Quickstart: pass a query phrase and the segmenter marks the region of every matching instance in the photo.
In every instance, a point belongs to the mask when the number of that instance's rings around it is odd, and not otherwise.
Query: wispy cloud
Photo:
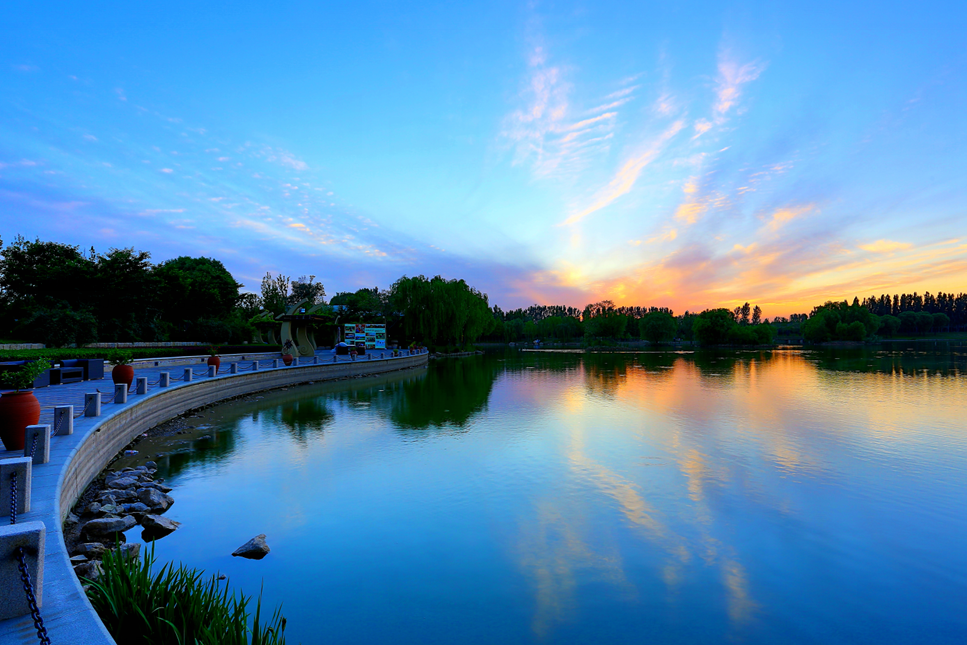
[[[859,248],[868,252],[882,254],[910,248],[912,245],[909,243],[898,242],[885,239],[880,239],[875,242],[859,245]]]
[[[644,150],[627,160],[617,172],[610,182],[596,194],[591,204],[563,221],[560,225],[572,225],[577,223],[593,213],[602,209],[614,202],[618,198],[628,193],[633,187],[643,169],[653,161],[662,153],[669,142],[684,126],[684,121],[678,120],[661,134],[645,146]]]
[[[718,73],[714,111],[717,121],[722,121],[730,110],[735,107],[740,98],[743,86],[757,79],[765,68],[765,64],[757,60],[742,64],[737,61],[729,50],[724,50],[719,53]]]

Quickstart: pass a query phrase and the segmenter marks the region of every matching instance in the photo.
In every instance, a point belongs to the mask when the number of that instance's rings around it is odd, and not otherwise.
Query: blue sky
[[[822,300],[900,291],[964,291],[967,279],[967,6],[963,3],[703,3],[359,3],[346,6],[311,4],[24,4],[0,9],[0,231],[5,242],[20,234],[104,249],[113,246],[149,250],[156,262],[180,255],[216,256],[253,291],[265,272],[318,276],[330,294],[363,286],[386,286],[405,273],[465,278],[505,309],[538,302],[581,305],[608,297],[622,304],[671,306],[677,311],[758,302],[769,316],[807,309]]]

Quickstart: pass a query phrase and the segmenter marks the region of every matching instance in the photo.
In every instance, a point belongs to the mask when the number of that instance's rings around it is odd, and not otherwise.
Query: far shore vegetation
[[[223,353],[251,345],[258,327],[272,324],[275,317],[298,303],[316,305],[318,339],[336,338],[337,325],[348,323],[385,323],[389,340],[401,346],[424,345],[439,351],[459,351],[480,343],[534,343],[599,346],[632,341],[747,346],[793,343],[857,342],[904,338],[967,337],[967,294],[937,293],[883,295],[817,305],[810,312],[769,319],[758,305],[677,314],[664,306],[619,306],[606,299],[583,307],[539,305],[507,311],[489,303],[488,296],[462,280],[403,276],[387,288],[374,287],[335,293],[327,303],[325,286],[312,276],[265,275],[257,292],[245,291],[218,259],[186,256],[152,264],[150,253],[129,248],[111,248],[104,253],[58,242],[30,241],[20,236],[5,246],[0,239],[0,337],[9,342],[46,344],[47,350],[11,350],[0,352],[0,359],[38,357],[57,358],[80,357],[105,351],[82,346],[97,342],[195,342],[221,346]],[[206,346],[133,349],[134,357],[206,353]]]

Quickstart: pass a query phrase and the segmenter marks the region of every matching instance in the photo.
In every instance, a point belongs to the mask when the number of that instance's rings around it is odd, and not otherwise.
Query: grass
[[[154,547],[140,559],[129,558],[116,551],[105,552],[102,564],[103,571],[97,582],[88,581],[88,598],[116,642],[133,645],[284,645],[285,619],[277,608],[268,623],[263,623],[260,591],[253,617],[248,610],[250,598],[241,593],[229,592],[228,581],[219,582],[215,576],[206,577],[203,571],[169,563],[154,574]]]

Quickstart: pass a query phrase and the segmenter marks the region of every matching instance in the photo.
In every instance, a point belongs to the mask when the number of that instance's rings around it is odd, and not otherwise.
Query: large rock
[[[261,559],[269,553],[270,549],[265,541],[265,534],[260,534],[241,546],[232,553],[232,556],[242,557],[250,559]]]
[[[136,491],[132,489],[111,489],[109,490],[101,491],[98,496],[99,500],[101,504],[132,501],[139,499]]]
[[[165,512],[174,502],[173,498],[154,488],[143,488],[138,491],[138,499],[150,508],[155,512]]]
[[[109,517],[91,520],[84,525],[82,531],[83,536],[97,539],[102,538],[108,538],[112,537],[116,534],[125,532],[137,524],[134,518],[129,516],[122,517]]]
[[[180,523],[161,516],[148,514],[142,518],[141,524],[144,529],[142,533],[142,538],[146,541],[152,541],[165,536],[176,530],[180,527]]]
[[[75,547],[75,553],[79,555],[83,555],[90,559],[100,559],[107,549],[103,544],[96,542],[89,543],[84,543],[80,544]]]
[[[128,477],[122,477],[108,481],[107,484],[108,488],[117,489],[126,489],[133,488],[139,484],[138,478],[133,476]]]
[[[128,543],[120,546],[119,549],[121,555],[129,559],[138,559],[140,555],[141,545],[140,543]]]
[[[147,482],[143,484],[143,488],[153,488],[160,491],[164,493],[171,492],[172,488],[161,483],[152,481],[153,482]]]

